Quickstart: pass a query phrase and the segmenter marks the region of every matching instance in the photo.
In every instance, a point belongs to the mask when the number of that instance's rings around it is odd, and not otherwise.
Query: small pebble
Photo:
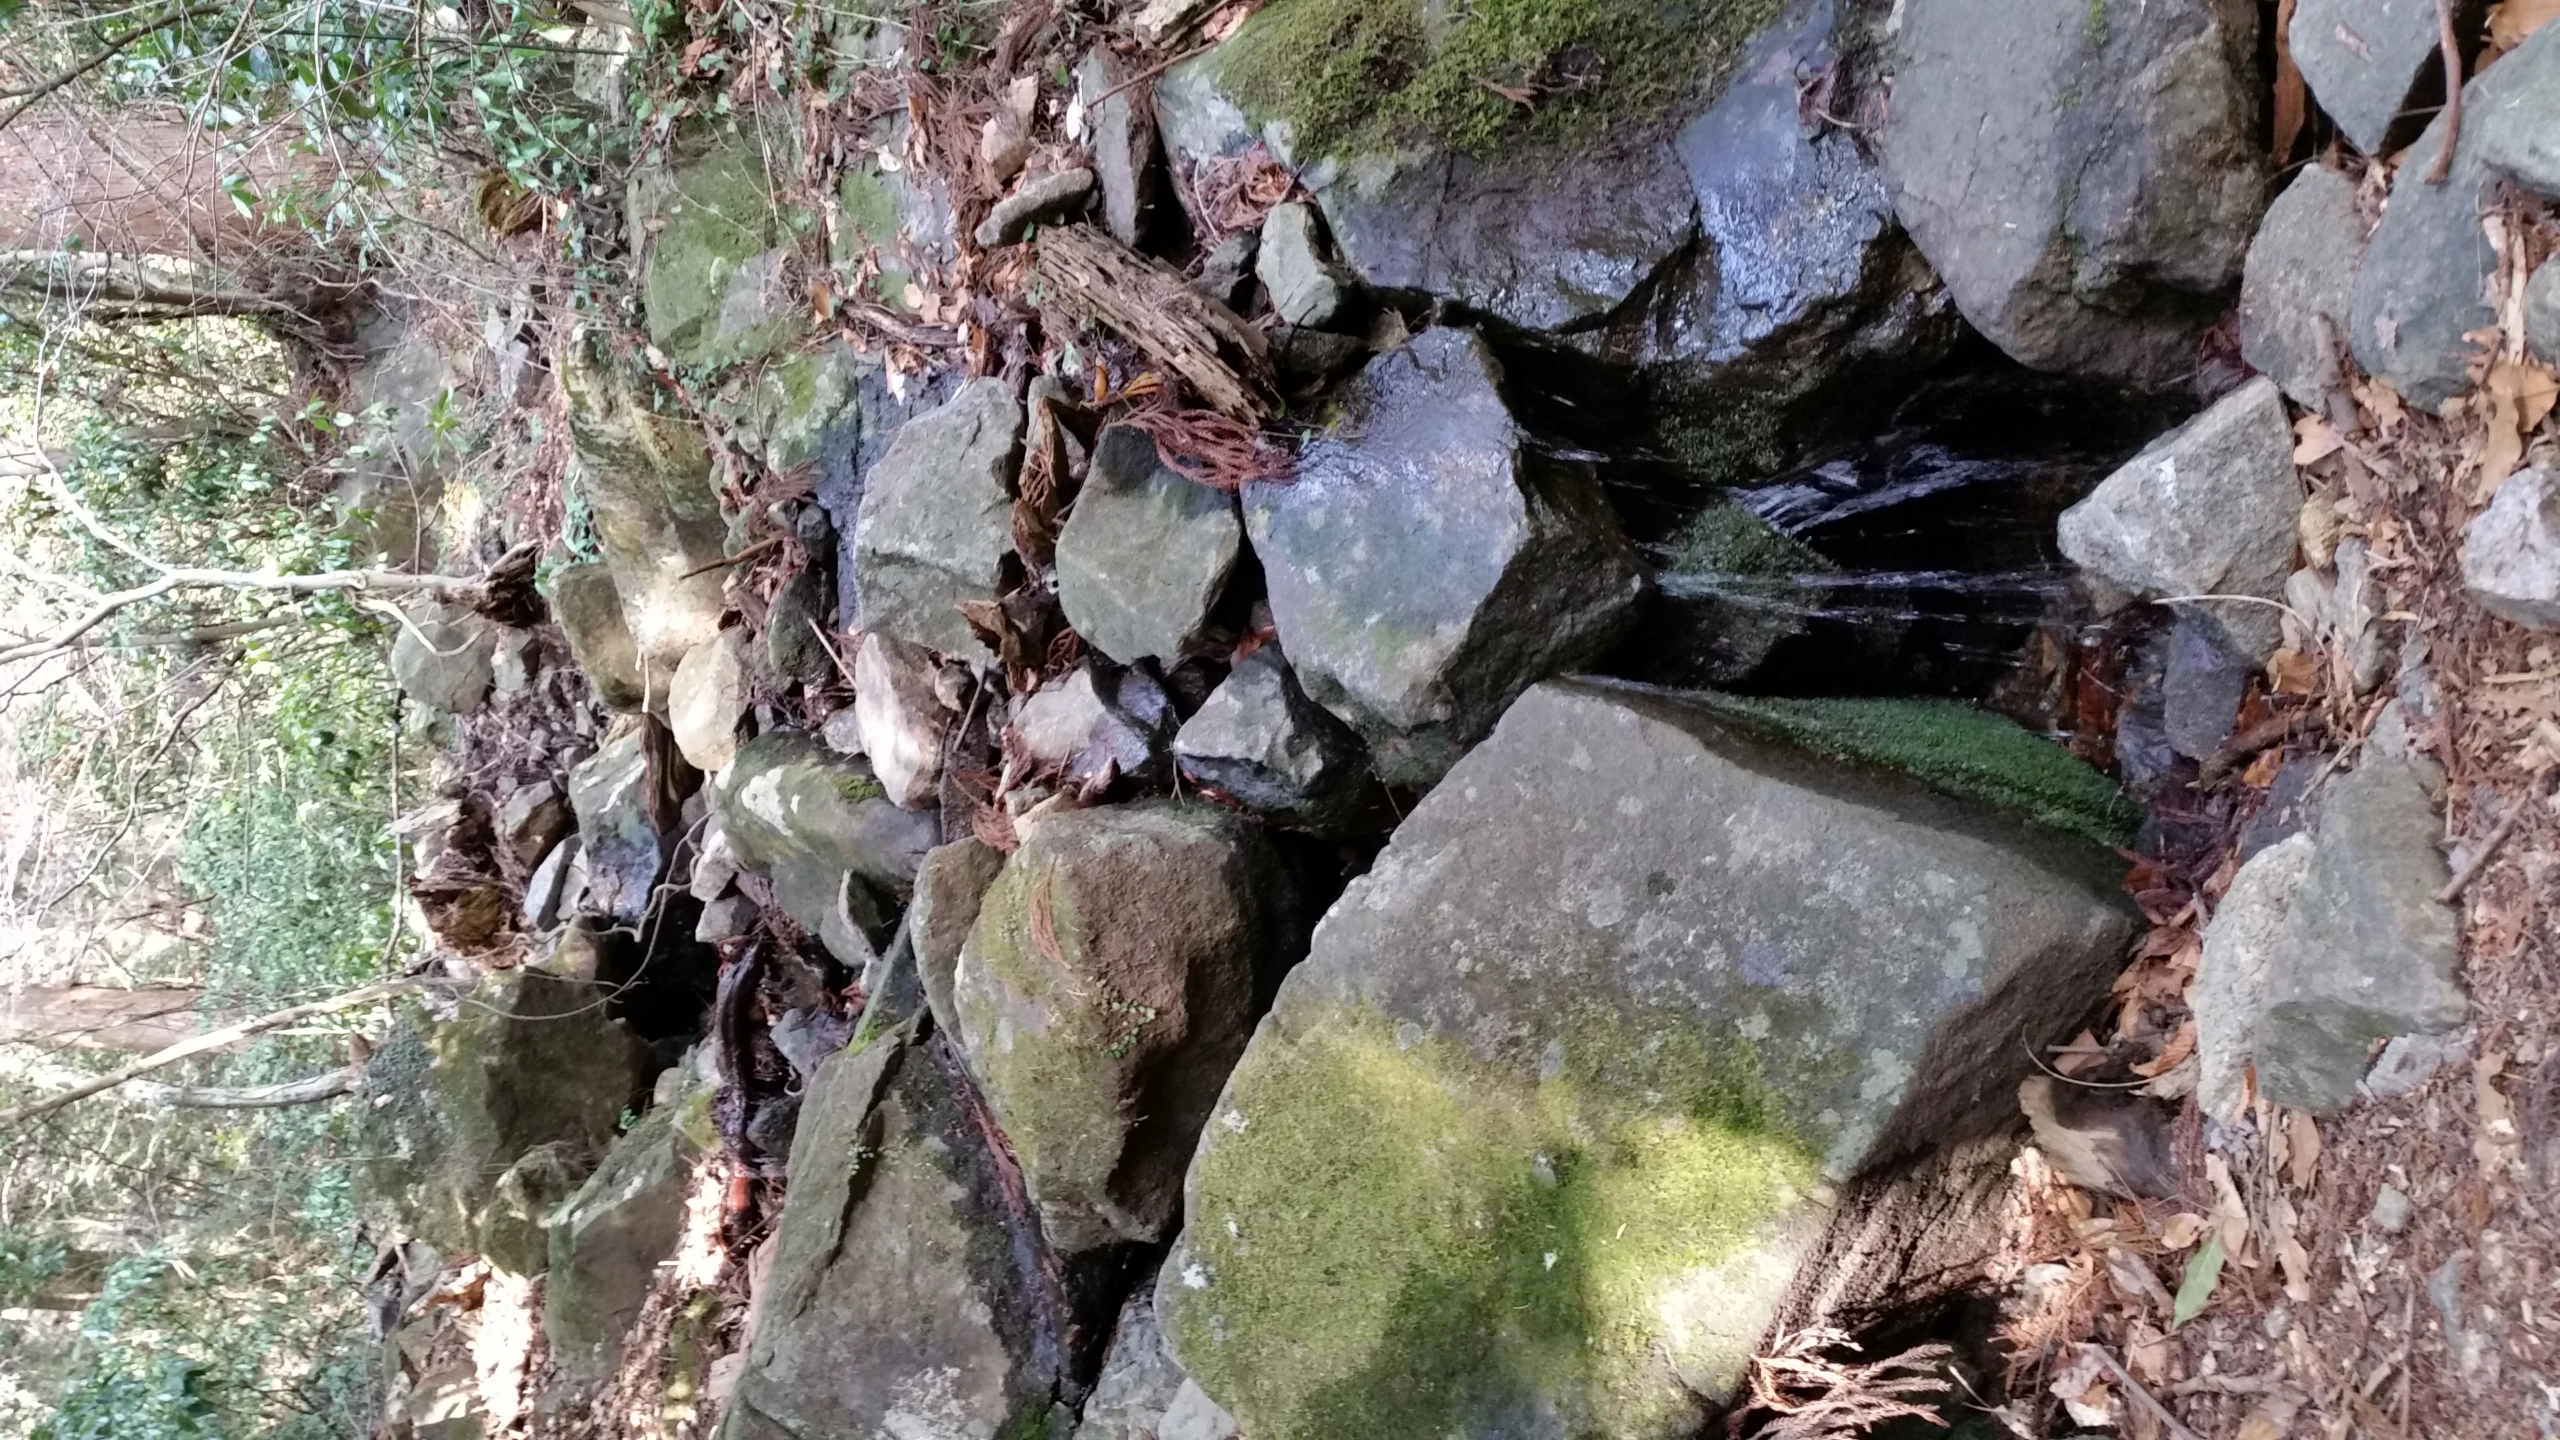
[[[2396,1187],[2386,1185],[2379,1191],[2369,1218],[2375,1227],[2388,1234],[2398,1234],[2405,1228],[2411,1213],[2412,1203],[2408,1195]]]

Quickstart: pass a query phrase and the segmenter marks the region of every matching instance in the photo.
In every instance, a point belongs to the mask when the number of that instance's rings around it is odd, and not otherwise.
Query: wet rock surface
[[[1075,508],[1057,538],[1056,552],[1059,600],[1071,625],[1097,650],[1126,665],[1151,657],[1175,663],[1198,645],[1244,545],[1234,497],[1186,478],[1161,462],[1155,442],[1140,430],[1122,426],[1105,430],[1098,439]]]
[[[1185,775],[1261,812],[1320,831],[1359,818],[1371,783],[1364,749],[1355,731],[1306,696],[1276,645],[1268,644],[1241,660],[1175,736],[1172,752]]]

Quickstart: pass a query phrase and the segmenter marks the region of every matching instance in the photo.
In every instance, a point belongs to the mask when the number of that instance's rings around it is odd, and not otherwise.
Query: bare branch
[[[98,53],[53,77],[39,82],[18,93],[21,97],[4,113],[0,113],[0,130],[4,130],[23,114],[48,96],[96,69],[136,42],[171,26],[224,13],[222,5],[200,5],[140,24],[102,45]]]
[[[318,1102],[353,1092],[363,1080],[364,1066],[354,1064],[334,1071],[290,1081],[247,1087],[182,1086],[136,1081],[126,1093],[142,1103],[184,1108],[225,1109],[278,1108]]]

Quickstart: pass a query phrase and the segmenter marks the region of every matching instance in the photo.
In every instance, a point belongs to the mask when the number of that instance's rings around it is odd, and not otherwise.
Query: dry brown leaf
[[[2162,1225],[2158,1233],[2159,1241],[2173,1252],[2190,1248],[2201,1240],[2210,1226],[2205,1217],[2184,1211],[2171,1215]]]
[[[2296,7],[2295,0],[2279,0],[2276,17],[2275,36],[2276,67],[2271,152],[2274,163],[2280,167],[2287,163],[2306,120],[2308,111],[2307,85],[2290,53],[2289,30]]]
[[[2252,789],[2261,790],[2268,789],[2287,758],[2282,746],[2273,746],[2262,752],[2241,774],[2242,783]]]
[[[2252,1412],[2244,1421],[2234,1440],[2281,1440],[2283,1432],[2279,1425],[2262,1409]]]
[[[2491,40],[2501,50],[2512,50],[2528,37],[2560,15],[2560,0],[2502,0],[2490,10],[2489,29]]]
[[[2247,1209],[2233,1181],[2227,1160],[2219,1154],[2209,1154],[2206,1159],[2208,1177],[2217,1197],[2212,1219],[2226,1255],[2245,1266],[2252,1263],[2243,1253],[2252,1230],[2252,1223]]]
[[[2169,1366],[2171,1351],[2167,1335],[2146,1322],[2136,1321],[2128,1327],[2126,1339],[2126,1359],[2128,1367],[2139,1380],[2151,1386],[2164,1385],[2170,1379]]]
[[[2309,695],[2315,692],[2318,676],[2318,666],[2313,657],[2292,649],[2281,649],[2268,661],[2267,671],[2271,686],[2278,694]]]
[[[2154,1059],[2130,1067],[2131,1074],[2146,1079],[2156,1078],[2183,1061],[2195,1051],[2198,1029],[2197,1021],[2191,1017],[2185,1020]]]
[[[2316,1178],[2317,1163],[2322,1151],[2322,1141],[2315,1119],[2306,1111],[2287,1111],[2284,1127],[2287,1148],[2286,1171],[2291,1184],[2298,1189],[2309,1189]]]
[[[2345,441],[2326,417],[2307,415],[2294,422],[2297,441],[2292,460],[2298,466],[2310,466],[2343,448]]]
[[[2103,1061],[2106,1055],[2106,1047],[2099,1043],[2092,1031],[2084,1029],[2069,1044],[2052,1050],[2052,1067],[2066,1077],[2075,1077],[2094,1068]]]
[[[2474,1141],[2475,1160],[2483,1178],[2497,1179],[2520,1153],[2520,1137],[2515,1122],[2512,1100],[2496,1085],[2507,1058],[2497,1051],[2481,1055],[2474,1063],[2476,1122]]]

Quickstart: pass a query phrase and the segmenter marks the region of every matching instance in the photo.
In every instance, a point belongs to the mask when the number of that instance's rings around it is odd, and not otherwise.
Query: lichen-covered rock
[[[711,788],[711,807],[739,864],[769,877],[778,906],[847,965],[861,967],[874,959],[897,900],[908,893],[921,860],[938,839],[938,815],[906,811],[891,802],[866,761],[837,754],[805,734],[773,731],[747,743]]]
[[[973,836],[937,847],[925,857],[918,874],[907,923],[917,959],[920,981],[939,1033],[958,1034],[959,1021],[953,1000],[953,981],[961,951],[975,922],[984,896],[1005,863],[1005,854]]]
[[[1277,628],[1306,693],[1362,732],[1382,778],[1408,786],[1433,783],[1528,684],[1596,659],[1632,618],[1644,579],[1588,467],[1535,446],[1502,398],[1502,369],[1480,336],[1443,327],[1375,360],[1335,398],[1335,429],[1307,443],[1292,483],[1248,486],[1245,521],[1264,569]]]
[[[2257,7],[2234,0],[2100,0],[2078,7],[2023,0],[1950,0],[1908,9],[1893,44],[1895,77],[1881,149],[1897,213],[1972,325],[2022,364],[2163,388],[2192,374],[2198,337],[2226,306],[2265,200],[2257,119]]]
[[[1025,181],[993,205],[972,236],[982,250],[1020,243],[1036,225],[1066,218],[1084,210],[1094,195],[1097,183],[1093,170],[1080,165]]]
[[[580,461],[577,482],[590,507],[600,550],[619,596],[626,629],[635,651],[638,689],[659,698],[684,655],[717,635],[725,605],[722,578],[714,563],[723,558],[726,533],[706,442],[698,426],[655,408],[637,380],[624,376],[577,344],[561,378],[569,400],[570,431]]]
[[[790,231],[759,129],[749,127],[670,164],[644,167],[632,179],[626,206],[634,252],[643,254],[642,297],[652,343],[681,366],[711,368],[768,355],[785,348],[807,328],[810,308],[789,275]]]
[[[1247,823],[1228,809],[1204,804],[1143,804],[1063,812],[1024,825],[1022,842],[986,893],[955,969],[952,1008],[969,1064],[1012,1148],[1052,1246],[1071,1252],[1163,1239],[1179,1214],[1182,1173],[1199,1129],[1252,1029],[1260,996],[1295,957],[1303,935],[1290,874]]]
[[[2120,591],[2148,599],[2237,596],[2280,601],[2290,570],[2302,493],[2292,464],[2292,429],[2274,381],[2253,379],[2128,461],[2059,521],[2059,544],[2064,554]],[[2276,608],[2268,604],[2213,599],[2185,600],[2213,617],[2235,650],[2256,659],[2273,652],[2279,637]]]
[[[1370,1435],[1667,1437],[1695,1433],[1706,1406],[1730,1397],[1840,1178],[2001,1121],[2033,1047],[2102,993],[2136,927],[2107,851],[1873,769],[1827,762],[1765,741],[1674,693],[1569,680],[1536,686],[1415,810],[1374,865],[1332,908],[1229,1081],[1188,1175],[1184,1231],[1158,1283],[1159,1314],[1178,1361],[1259,1440]]]
[[[1289,201],[1274,207],[1265,217],[1257,250],[1256,273],[1281,320],[1289,325],[1328,329],[1346,320],[1358,288],[1358,278],[1328,255],[1319,218],[1311,205]]]
[[[1242,528],[1233,496],[1185,478],[1162,463],[1153,438],[1131,426],[1114,426],[1098,437],[1083,486],[1057,540],[1055,561],[1059,601],[1069,621],[1088,644],[1124,666],[1151,656],[1176,664],[1197,644],[1242,549]]]
[[[972,381],[943,406],[904,424],[864,480],[853,547],[860,588],[860,627],[948,654],[992,659],[957,608],[964,601],[992,601],[999,591],[1002,559],[1010,552],[1012,492],[1024,421],[1023,408],[1010,386],[997,378]]]
[[[2355,182],[2342,172],[2319,164],[2304,167],[2270,206],[2247,255],[2238,310],[2243,358],[2251,367],[2270,377],[2295,402],[2318,412],[2344,386],[2339,349],[2351,322],[2353,286],[2366,235]]]
[[[2319,106],[2359,150],[2370,156],[2384,156],[2393,137],[2405,140],[2416,128],[2407,117],[2412,91],[2423,73],[2440,65],[2436,8],[2425,0],[2301,0],[2288,29],[2289,50]]]
[[[672,1091],[642,1116],[551,1218],[543,1325],[553,1358],[573,1382],[610,1377],[620,1363],[623,1344],[655,1280],[658,1267],[673,1257],[681,1236],[687,1197],[697,1163],[719,1145],[711,1115],[711,1087],[689,1059]]]
[[[647,753],[646,719],[623,722],[595,754],[571,769],[568,778],[569,795],[582,840],[587,886],[581,909],[626,924],[638,924],[646,917],[655,885],[669,862],[672,837],[659,830]]]
[[[677,746],[689,764],[707,773],[722,770],[734,757],[738,743],[738,728],[753,702],[749,684],[747,640],[742,630],[728,629],[684,657],[668,684],[667,721]]]
[[[918,1440],[994,1440],[1064,1433],[1070,1416],[1061,1403],[1082,1392],[1108,1330],[1111,1299],[1095,1266],[1051,1259],[1030,1216],[1013,1209],[1003,1163],[957,1087],[965,1085],[939,1038],[916,1045],[904,1030],[829,1057],[810,1086],[792,1149],[792,1184],[760,1295],[757,1334],[722,1420],[724,1440],[801,1440],[830,1435],[914,1437]]]
[[[1249,807],[1288,822],[1320,830],[1361,817],[1371,783],[1365,751],[1355,731],[1306,696],[1275,643],[1269,643],[1239,662],[1174,737],[1173,752],[1183,773]]]
[[[419,608],[400,627],[391,651],[391,668],[403,694],[431,709],[449,715],[465,715],[477,709],[490,690],[493,677],[492,661],[497,639],[496,627],[466,607],[433,603]]]
[[[549,606],[569,645],[571,655],[599,699],[611,710],[638,711],[646,701],[637,648],[624,616],[621,599],[609,568],[601,563],[586,562],[561,567],[552,578]]]
[[[2535,630],[2560,631],[2560,473],[2531,467],[2509,476],[2499,487],[2490,504],[2467,528],[2461,557],[2465,589],[2473,601],[2492,614]]]
[[[490,1198],[475,1218],[478,1253],[496,1269],[518,1277],[544,1274],[548,1256],[548,1228],[554,1208],[576,1191],[594,1157],[583,1154],[573,1145],[556,1141],[533,1148],[508,1166],[493,1185]]]

